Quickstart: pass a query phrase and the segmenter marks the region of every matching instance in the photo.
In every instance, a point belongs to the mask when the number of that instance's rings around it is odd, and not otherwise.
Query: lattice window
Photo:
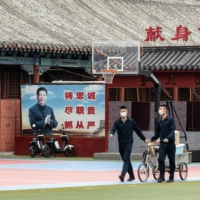
[[[20,78],[21,82],[20,80],[21,84],[29,83],[30,79],[30,77],[28,73],[24,71],[21,71],[20,77],[21,76]]]
[[[88,75],[83,75],[82,80],[85,81],[94,81],[96,80]]]
[[[179,101],[189,101],[190,97],[190,88],[179,88]]]
[[[146,91],[146,98],[147,102],[154,102],[154,98],[155,100],[154,95],[154,88],[147,88]]]
[[[119,88],[110,88],[109,91],[109,101],[119,101],[118,95],[119,97],[118,93],[119,95]]]
[[[136,102],[137,100],[137,89],[135,88],[125,88],[125,101],[129,101]]]
[[[200,88],[193,88],[192,90],[191,101],[198,102],[200,102]]]
[[[82,81],[82,76],[74,74],[71,73],[70,76],[70,81]]]
[[[20,76],[19,72],[11,71],[9,73],[9,78],[8,93],[8,99],[19,99],[20,97]]]
[[[166,96],[162,91],[161,93],[160,100],[163,101],[165,101],[166,100]],[[166,88],[166,91],[167,89],[172,98],[173,100],[173,88]]]
[[[155,100],[154,88],[147,88],[146,91],[146,96],[147,102],[154,102]],[[166,99],[166,97],[164,93],[162,92],[161,91],[160,100],[161,101],[165,101]],[[173,88],[166,88],[172,97],[173,99]]]

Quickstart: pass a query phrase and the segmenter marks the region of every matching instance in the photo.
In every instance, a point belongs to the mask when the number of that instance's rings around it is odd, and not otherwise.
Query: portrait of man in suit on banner
[[[35,129],[34,132],[34,134],[39,134],[38,130],[43,130],[43,133],[46,135],[52,135],[53,133],[52,129],[57,127],[58,123],[55,118],[53,109],[50,106],[46,105],[47,95],[48,93],[46,89],[47,88],[41,87],[37,89],[37,94],[36,92],[37,98],[37,103],[29,109],[29,120],[31,127]]]

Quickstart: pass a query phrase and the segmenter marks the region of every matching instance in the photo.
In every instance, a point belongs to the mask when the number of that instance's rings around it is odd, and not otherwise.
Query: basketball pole
[[[160,98],[162,85],[158,80],[153,74],[152,71],[148,70],[141,70],[141,63],[142,62],[138,61],[138,75],[142,75],[148,78],[149,78],[149,80],[153,83],[154,87],[155,106],[154,109],[154,136],[156,133],[156,129],[158,124],[159,118],[158,110],[160,105]],[[168,96],[170,96],[169,92],[167,91],[166,91]]]
[[[141,68],[141,64],[139,60],[138,65],[138,75],[142,75],[150,79],[151,82],[153,83],[154,87],[155,106],[154,111],[154,136],[156,133],[157,127],[160,117],[158,113],[159,108],[160,104],[160,99],[161,91],[165,94],[166,98],[166,102],[167,106],[169,109],[169,114],[172,114],[172,117],[174,117],[174,113],[173,115],[174,112],[176,116],[184,134],[185,135],[181,137],[186,139],[185,140],[187,143],[187,136],[185,131],[180,120],[174,107],[172,102],[172,98],[169,92],[168,91],[160,82],[150,70],[140,70]],[[187,150],[189,150],[189,148],[188,143],[186,144]]]
[[[172,115],[173,118],[175,113],[178,120],[181,126],[185,136],[184,137],[187,142],[187,139],[186,134],[177,114],[173,106],[172,99],[172,98],[169,92],[168,91],[155,76],[152,71],[148,70],[141,70],[141,65],[140,58],[144,52],[144,47],[142,46],[140,46],[140,52],[138,48],[138,55],[140,55],[140,56],[134,63],[131,68],[136,69],[138,66],[138,73],[137,71],[135,75],[134,73],[130,74],[133,76],[138,76],[142,75],[146,77],[153,83],[154,87],[155,106],[154,111],[154,135],[156,134],[157,130],[157,126],[160,119],[158,112],[160,104],[161,91],[162,92],[163,92],[166,97],[166,103],[169,108],[169,115],[173,114]],[[129,67],[120,62],[113,57],[114,58],[108,56],[107,52],[103,52],[103,51],[97,48],[97,46],[93,45],[92,45],[94,50],[103,56],[103,59],[108,58],[110,58],[113,62],[118,64],[125,68],[129,68]],[[112,83],[112,81],[108,82],[111,83]]]

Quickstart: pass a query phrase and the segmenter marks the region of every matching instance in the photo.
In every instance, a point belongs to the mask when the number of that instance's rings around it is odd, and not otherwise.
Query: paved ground
[[[132,182],[128,182],[126,181],[123,183],[119,181],[118,177],[120,173],[122,165],[122,162],[118,161],[76,161],[54,160],[44,160],[22,159],[0,159],[0,190],[19,190],[26,189],[49,188],[63,187],[86,186],[102,185],[125,184],[135,184],[142,183],[138,180],[137,173],[137,168],[140,163],[138,162],[132,162],[135,172],[136,180]],[[189,167],[189,172],[188,177],[186,181],[196,180],[200,180],[200,163],[193,163],[188,165]],[[151,175],[146,183],[156,182]],[[176,180],[177,182],[181,181],[178,173],[176,173]],[[129,178],[127,174],[126,179]]]

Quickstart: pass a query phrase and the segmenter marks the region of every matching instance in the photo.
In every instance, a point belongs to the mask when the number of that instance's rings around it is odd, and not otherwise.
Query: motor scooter
[[[75,149],[73,145],[68,144],[69,139],[65,131],[64,132],[64,127],[62,123],[62,129],[60,129],[61,133],[62,133],[61,137],[62,141],[62,147],[60,147],[58,140],[55,138],[50,138],[49,141],[46,142],[47,147],[48,145],[50,155],[54,154],[54,158],[56,155],[56,154],[60,154],[62,153],[67,157],[73,157],[75,154]]]
[[[43,134],[43,130],[41,129],[37,129],[37,132],[38,132],[42,133],[38,135],[37,138],[32,138],[30,142],[29,149],[29,153],[32,158],[33,158],[38,154],[36,153],[40,153],[43,157],[49,158],[50,157],[50,153],[48,152],[50,152],[49,147],[45,144],[43,144],[43,143],[45,139]],[[33,125],[33,131],[35,131],[36,129],[36,127],[34,123]]]

